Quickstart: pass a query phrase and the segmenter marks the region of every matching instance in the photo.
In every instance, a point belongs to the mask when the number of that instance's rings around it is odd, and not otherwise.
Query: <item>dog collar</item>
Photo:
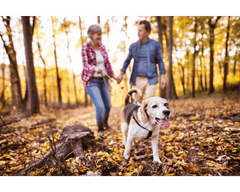
[[[144,139],[147,139],[152,136],[152,131],[151,131],[144,127],[140,125],[140,124],[136,119],[134,115],[135,114],[131,114],[133,115],[133,118],[138,125],[139,126],[144,129],[148,131],[149,131],[149,132],[146,138]]]

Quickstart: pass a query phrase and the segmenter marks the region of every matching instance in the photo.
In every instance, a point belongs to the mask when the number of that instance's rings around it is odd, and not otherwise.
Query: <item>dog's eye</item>
[[[164,106],[167,107],[167,103],[164,103]]]
[[[153,105],[152,108],[157,108],[158,106],[157,105]]]

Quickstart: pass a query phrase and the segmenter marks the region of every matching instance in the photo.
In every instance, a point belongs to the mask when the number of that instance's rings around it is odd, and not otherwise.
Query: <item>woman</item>
[[[90,97],[95,107],[96,114],[96,118],[98,129],[98,136],[102,136],[104,131],[104,126],[107,130],[111,128],[108,124],[108,119],[111,106],[110,94],[108,91],[109,86],[108,81],[107,75],[117,80],[114,74],[110,63],[108,59],[108,55],[104,45],[103,46],[101,42],[102,38],[102,31],[100,25],[91,25],[88,29],[88,34],[90,41],[86,44],[82,46],[82,57],[83,65],[82,78],[83,84],[86,88],[86,91]]]

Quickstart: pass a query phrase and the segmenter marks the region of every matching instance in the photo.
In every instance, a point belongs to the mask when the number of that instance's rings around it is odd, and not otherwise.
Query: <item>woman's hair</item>
[[[150,22],[145,20],[141,20],[139,23],[139,25],[144,24],[145,28],[146,31],[150,33],[151,31],[151,26]]]
[[[87,33],[89,38],[91,39],[91,35],[96,34],[94,33],[102,32],[102,30],[100,26],[101,25],[95,24],[90,26],[89,27]]]

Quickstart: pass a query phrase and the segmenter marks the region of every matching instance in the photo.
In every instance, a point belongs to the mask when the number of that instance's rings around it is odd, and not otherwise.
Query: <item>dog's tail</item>
[[[141,90],[138,89],[138,88],[134,88],[132,89],[126,93],[125,99],[124,102],[124,106],[128,104],[129,102],[130,104],[129,100],[130,94],[132,97],[132,93],[138,93],[141,97],[142,93]]]

